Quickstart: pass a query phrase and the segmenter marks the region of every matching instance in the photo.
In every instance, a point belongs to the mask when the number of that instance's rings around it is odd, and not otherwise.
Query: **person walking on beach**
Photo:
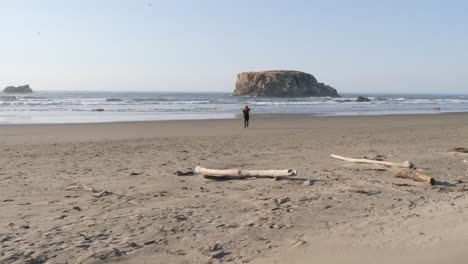
[[[243,110],[244,120],[244,128],[248,128],[249,126],[250,113],[250,109],[247,105],[243,108],[242,112]]]

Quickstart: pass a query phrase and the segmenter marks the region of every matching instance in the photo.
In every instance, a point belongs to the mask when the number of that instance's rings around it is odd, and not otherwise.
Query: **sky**
[[[319,81],[331,85],[341,93],[354,92],[381,93],[468,93],[468,1],[442,1],[420,0],[369,1],[231,0],[166,0],[0,0],[0,86],[30,84],[34,90],[66,90],[167,91],[189,92],[196,91],[233,92],[238,72],[269,70],[298,70],[313,74]]]

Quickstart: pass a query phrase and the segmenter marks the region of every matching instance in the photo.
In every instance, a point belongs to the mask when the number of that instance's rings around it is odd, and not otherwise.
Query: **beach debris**
[[[451,152],[468,153],[468,149],[463,147],[455,147],[449,150]]]
[[[96,193],[98,194],[93,194],[91,195],[97,198],[104,197],[102,196],[107,196],[112,194],[112,192],[109,192],[105,190],[100,192]]]
[[[412,187],[415,185],[412,185],[404,183],[393,183],[394,186],[405,187]]]
[[[223,258],[225,254],[226,255],[223,248],[224,246],[222,243],[218,242],[216,242],[216,243],[199,248],[199,251],[203,253],[204,254],[208,255],[212,258]]]
[[[142,174],[138,172],[132,172],[131,171],[130,176],[136,176]]]
[[[463,162],[468,164],[468,162],[465,158],[463,161]]]
[[[420,173],[415,171],[410,171],[404,170],[396,173],[394,175],[395,178],[399,178],[410,179],[414,181],[422,182],[427,183],[434,186],[435,180],[434,178]]]
[[[367,169],[360,169],[362,171],[373,171],[382,172],[387,171],[387,169],[379,168],[371,168]],[[357,170],[359,171],[359,169]]]
[[[292,169],[276,170],[249,170],[229,169],[221,170],[213,169],[209,169],[198,166],[195,169],[195,173],[204,175],[204,178],[211,179],[242,179],[254,177],[255,178],[268,178],[279,179],[279,177],[297,176],[297,171]]]
[[[66,191],[84,191],[99,192],[93,188],[88,186],[84,184],[80,184],[82,185],[76,185],[65,188]]]
[[[296,247],[301,246],[306,244],[308,242],[305,239],[303,234],[300,235],[289,244],[289,247]]]
[[[274,199],[275,203],[279,205],[287,203],[289,200],[290,202],[290,198],[288,197],[285,197],[281,198],[276,198]]]
[[[149,245],[154,244],[157,242],[154,240],[149,240],[151,241],[144,242],[143,245]]]
[[[372,191],[363,189],[352,189],[348,191],[361,194],[373,195],[381,193],[381,191],[379,190]]]
[[[306,180],[302,183],[304,184],[302,185],[309,186],[313,185],[313,181],[309,179],[307,180]]]
[[[175,174],[178,176],[190,176],[195,174],[196,173],[192,170],[184,171],[177,170]]]
[[[66,191],[88,191],[93,192],[92,196],[98,198],[112,194],[112,192],[109,192],[105,190],[101,191],[95,189],[84,184],[79,184],[81,185],[76,185],[65,188]]]
[[[64,219],[69,216],[67,215],[61,215],[56,219]]]
[[[399,163],[383,161],[374,160],[366,159],[358,159],[345,157],[333,154],[331,154],[331,157],[337,159],[356,163],[360,163],[375,164],[393,167],[397,167],[414,169],[415,168],[414,164],[408,161],[406,161]]]
[[[219,251],[222,250],[224,245],[220,242],[216,242],[203,248],[201,249],[207,252]]]

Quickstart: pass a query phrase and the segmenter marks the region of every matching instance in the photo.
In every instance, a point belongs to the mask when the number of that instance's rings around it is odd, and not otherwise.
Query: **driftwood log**
[[[432,185],[434,185],[435,181],[435,179],[431,177],[420,173],[415,171],[407,171],[403,170],[405,171],[400,171],[396,173],[395,173],[394,177],[397,178],[399,178],[410,179],[414,181],[423,182]]]
[[[372,160],[368,159],[358,159],[345,157],[333,154],[331,154],[331,157],[337,159],[356,163],[360,163],[375,164],[393,167],[408,168],[414,168],[414,164],[408,161],[406,161],[399,163],[383,161]]]
[[[225,178],[232,179],[241,179],[254,177],[257,178],[274,178],[294,176],[297,175],[296,170],[289,169],[281,170],[250,170],[228,169],[225,170],[209,169],[198,166],[195,169],[195,173],[204,175],[205,178],[216,179],[221,179]]]

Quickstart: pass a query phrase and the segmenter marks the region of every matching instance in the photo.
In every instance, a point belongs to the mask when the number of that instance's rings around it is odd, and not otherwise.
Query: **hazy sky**
[[[319,80],[335,87],[340,92],[407,92],[468,93],[468,1],[375,1],[332,1],[216,0],[168,1],[112,0],[0,0],[0,87],[29,83],[35,90],[142,90],[165,91],[232,91],[238,72],[274,69],[293,69],[311,73]]]

